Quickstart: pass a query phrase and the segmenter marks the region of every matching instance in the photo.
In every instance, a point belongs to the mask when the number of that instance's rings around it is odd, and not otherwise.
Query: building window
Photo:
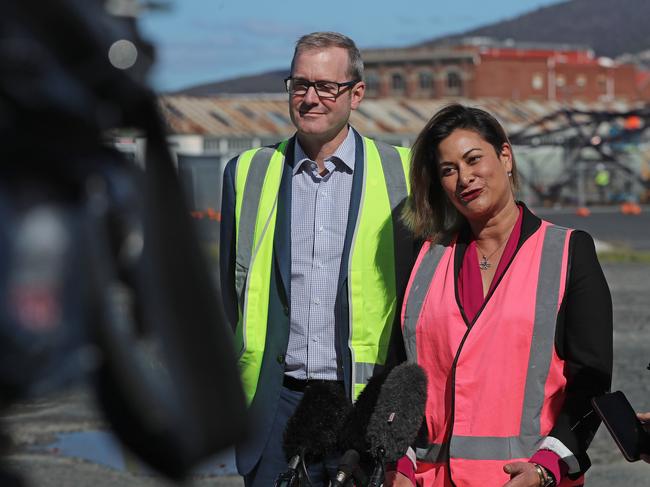
[[[378,93],[379,89],[379,77],[374,73],[368,73],[366,76],[366,87],[368,92],[373,93]]]
[[[405,85],[404,77],[399,73],[393,73],[391,76],[391,83],[392,91],[396,93],[401,93],[404,91]]]
[[[543,75],[539,73],[534,73],[532,79],[532,88],[535,90],[539,90],[543,89],[544,83],[544,79]]]
[[[291,123],[290,119],[286,116],[283,114],[270,110],[267,113],[273,122],[279,125],[290,125]]]
[[[259,139],[259,145],[257,145],[262,147],[266,146],[269,146],[277,144],[277,138],[273,137],[265,138],[267,137],[263,137]]]
[[[175,117],[180,119],[184,119],[186,118],[183,112],[176,108],[176,107],[169,103],[165,103],[164,105],[167,110]]]
[[[254,147],[253,140],[249,138],[231,138],[227,140],[228,150],[234,152],[239,152],[247,150]]]
[[[585,75],[583,74],[578,74],[576,78],[576,84],[579,88],[583,88],[585,87],[587,83],[587,79]]]
[[[564,87],[566,84],[566,79],[564,75],[557,75],[556,80],[556,86],[560,87]]]
[[[394,111],[388,111],[388,113],[394,121],[398,123],[398,125],[403,126],[407,126],[408,124],[408,119],[402,116]]]
[[[203,149],[205,153],[209,153],[214,154],[221,152],[221,139],[217,138],[207,138],[207,137],[203,139]]]
[[[447,72],[447,95],[461,95],[462,93],[463,85],[461,77],[459,73],[455,71]]]
[[[246,117],[250,119],[254,119],[256,116],[255,112],[254,112],[246,106],[244,105],[237,105],[236,108],[238,111]]]
[[[227,126],[225,127],[230,127],[231,125],[229,121],[223,116],[217,112],[215,111],[214,111],[209,112],[209,113],[213,119],[214,119],[223,125]]]
[[[433,78],[432,73],[425,71],[419,73],[419,86],[420,90],[425,91],[431,91],[433,87]]]

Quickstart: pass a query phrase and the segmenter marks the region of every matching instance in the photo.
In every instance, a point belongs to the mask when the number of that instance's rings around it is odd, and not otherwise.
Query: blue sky
[[[171,12],[152,12],[143,14],[140,20],[141,32],[157,45],[157,61],[151,77],[152,83],[157,90],[173,90],[198,84],[274,69],[282,69],[289,65],[295,42],[300,35],[319,30],[335,30],[352,37],[360,48],[408,45],[443,35],[462,31],[522,14],[540,7],[560,2],[556,0],[393,0],[357,1],[323,0],[316,2],[304,0],[173,0]]]

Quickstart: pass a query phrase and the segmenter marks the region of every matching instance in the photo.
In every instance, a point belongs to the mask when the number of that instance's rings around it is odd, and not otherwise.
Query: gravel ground
[[[131,473],[110,468],[87,461],[62,455],[55,449],[43,449],[43,445],[50,444],[59,432],[102,430],[103,424],[87,394],[77,389],[54,398],[36,401],[13,408],[2,420],[14,445],[5,460],[10,467],[29,481],[29,485],[35,487],[140,487],[170,487],[170,483],[148,475]],[[615,349],[613,390],[623,390],[636,410],[650,410],[650,371],[646,370],[650,357],[650,265],[624,264],[608,264],[603,267],[613,294],[615,327],[614,345]],[[590,449],[593,466],[587,476],[587,487],[621,486],[630,487],[650,485],[650,465],[640,462],[632,464],[626,462],[605,429],[601,427]],[[190,487],[242,487],[243,483],[240,478],[232,476],[205,476],[192,479],[183,485]]]
[[[650,361],[650,265],[641,265],[630,263],[623,264],[606,264],[604,270],[611,290],[614,307],[614,366],[612,390],[622,390],[636,411],[650,411],[650,370],[645,369]],[[650,486],[650,465],[641,462],[631,463],[626,462],[605,428],[601,425],[590,447],[589,452],[593,466],[587,474],[587,485],[591,487],[622,486]]]

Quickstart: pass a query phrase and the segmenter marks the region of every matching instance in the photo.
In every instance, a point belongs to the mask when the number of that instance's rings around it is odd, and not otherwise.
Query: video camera
[[[223,316],[219,294],[205,264],[167,146],[155,95],[141,82],[144,68],[119,69],[108,54],[118,41],[128,41],[145,60],[153,58],[153,48],[139,37],[135,22],[108,15],[103,2],[96,0],[0,0],[0,139],[4,156],[0,168],[0,402],[5,407],[21,399],[37,397],[83,379],[90,381],[114,433],[148,464],[172,479],[181,479],[200,461],[238,439],[245,431],[245,401],[238,375],[230,331]],[[125,127],[139,131],[148,141],[144,171],[104,142],[107,131]]]

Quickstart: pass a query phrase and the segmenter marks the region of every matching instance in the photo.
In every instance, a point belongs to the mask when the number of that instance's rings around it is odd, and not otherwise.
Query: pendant
[[[491,266],[484,254],[483,256],[480,262],[479,261],[479,266],[481,270],[488,270]]]

